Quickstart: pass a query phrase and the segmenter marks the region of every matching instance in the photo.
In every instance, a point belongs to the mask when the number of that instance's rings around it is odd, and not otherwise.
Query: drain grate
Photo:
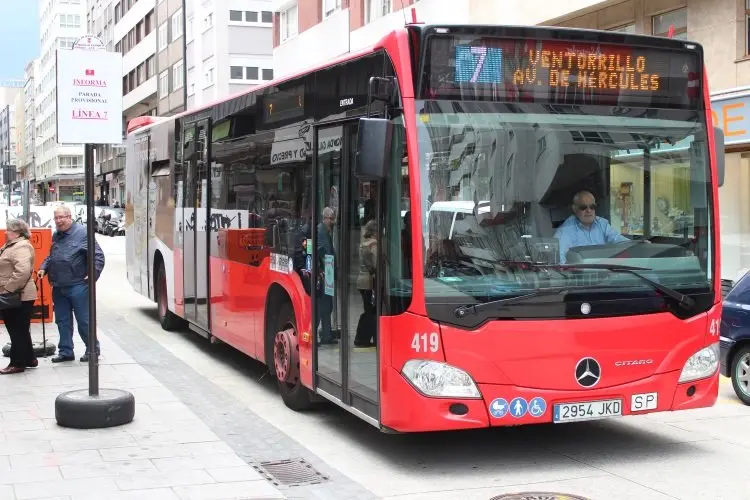
[[[313,484],[319,484],[329,480],[329,477],[324,475],[318,471],[302,458],[295,458],[285,460],[262,462],[253,466],[259,473],[276,486],[297,486]]]
[[[520,493],[504,494],[493,497],[489,500],[589,500],[586,498],[578,495],[550,492],[524,492]]]

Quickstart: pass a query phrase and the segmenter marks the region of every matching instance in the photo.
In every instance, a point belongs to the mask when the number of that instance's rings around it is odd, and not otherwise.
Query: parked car
[[[737,397],[746,405],[750,405],[750,272],[746,272],[735,284],[724,299],[720,331],[720,359],[722,375],[730,377]]]

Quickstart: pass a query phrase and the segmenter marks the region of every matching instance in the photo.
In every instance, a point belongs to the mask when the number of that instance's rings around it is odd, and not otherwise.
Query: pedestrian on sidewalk
[[[0,294],[20,292],[20,303],[13,307],[9,307],[2,310],[2,318],[11,340],[10,363],[5,369],[0,370],[0,374],[11,374],[24,372],[26,368],[32,368],[38,366],[38,361],[34,353],[30,330],[31,316],[34,303],[37,297],[37,290],[32,276],[35,258],[35,251],[30,241],[30,232],[27,224],[23,221],[16,219],[9,219],[6,223],[6,242],[0,249]]]
[[[39,277],[48,276],[53,289],[52,294],[56,322],[59,332],[58,355],[50,360],[54,363],[74,360],[73,327],[72,319],[73,313],[77,322],[78,332],[86,347],[84,355],[80,358],[80,362],[88,362],[91,347],[88,341],[89,316],[88,287],[90,276],[88,276],[87,233],[83,226],[73,221],[69,206],[61,205],[55,209],[54,219],[57,230],[53,237],[49,256],[40,265]],[[105,257],[99,245],[95,240],[95,274],[93,278],[98,281],[105,264]],[[97,341],[96,352],[100,354],[100,346]]]

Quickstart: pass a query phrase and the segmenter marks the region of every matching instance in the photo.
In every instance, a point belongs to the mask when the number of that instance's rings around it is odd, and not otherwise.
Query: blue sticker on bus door
[[[324,288],[325,294],[330,296],[334,296],[334,255],[325,255],[324,260]]]
[[[309,272],[311,272],[312,268],[312,257],[311,255],[307,255],[305,261],[305,270]]]

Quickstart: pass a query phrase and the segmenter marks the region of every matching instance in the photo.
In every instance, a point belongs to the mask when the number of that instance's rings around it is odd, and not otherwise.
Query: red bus
[[[127,130],[127,275],[134,289],[156,301],[164,329],[186,326],[211,340],[226,343],[268,366],[286,406],[301,411],[322,400],[332,401],[385,432],[411,432],[572,421],[708,407],[718,398],[718,334],[721,309],[718,190],[723,174],[723,137],[712,124],[702,47],[692,42],[631,34],[545,27],[409,25],[388,34],[372,47],[173,117],[134,119]]]

